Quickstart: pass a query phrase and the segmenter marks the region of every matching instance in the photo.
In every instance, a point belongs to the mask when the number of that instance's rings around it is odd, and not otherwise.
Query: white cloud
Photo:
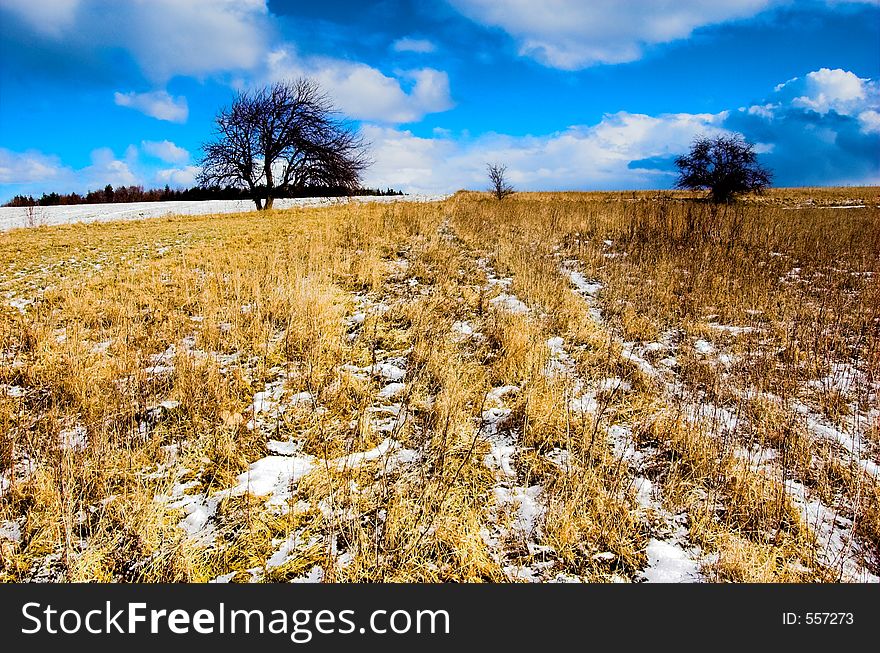
[[[37,31],[50,36],[57,36],[73,24],[79,0],[0,0],[0,7],[17,15]]]
[[[395,41],[392,45],[393,50],[397,52],[408,52],[425,54],[435,52],[437,47],[431,40],[408,37],[404,37]]]
[[[823,115],[832,110],[840,114],[849,115],[871,101],[877,102],[878,86],[869,79],[860,78],[852,72],[839,69],[822,68],[806,75],[803,79],[795,78],[776,87],[777,91],[795,107],[809,109]]]
[[[156,119],[180,123],[186,122],[188,115],[188,106],[185,96],[172,97],[166,90],[141,93],[130,92],[128,93],[114,92],[114,100],[116,105],[132,108]]]
[[[450,191],[462,188],[482,189],[486,187],[485,162],[498,161],[507,164],[510,180],[521,189],[604,189],[669,187],[675,176],[671,159],[687,150],[696,136],[740,132],[754,142],[764,161],[778,172],[780,184],[835,184],[874,183],[880,176],[880,163],[876,156],[877,139],[880,134],[880,97],[875,80],[863,79],[848,71],[822,69],[779,85],[767,101],[737,110],[710,114],[666,114],[655,116],[622,112],[606,115],[597,124],[577,126],[549,135],[517,137],[490,133],[474,139],[436,127],[431,138],[415,136],[412,132],[379,125],[365,125],[364,134],[372,143],[373,167],[367,171],[365,182],[369,186],[391,185],[412,192]]]
[[[118,159],[110,148],[97,148],[91,152],[91,164],[83,168],[75,170],[61,164],[58,157],[34,151],[16,152],[0,148],[0,184],[18,186],[31,193],[81,191],[102,187],[110,183],[114,186],[140,184],[140,176],[132,171],[131,167],[137,164],[137,149],[130,145],[126,150],[124,159]]]
[[[78,175],[85,183],[88,188],[104,186],[110,184],[114,186],[133,185],[140,183],[139,177],[130,169],[130,163],[134,163],[132,158],[126,161],[117,159],[111,148],[96,148],[91,153],[91,165],[79,171]],[[132,157],[134,151],[130,147],[126,152],[128,157]]]
[[[268,77],[272,80],[282,80],[305,76],[314,78],[331,97],[338,107],[351,118],[390,123],[406,123],[419,121],[425,114],[444,111],[452,107],[448,77],[445,72],[429,68],[400,72],[397,78],[389,77],[377,69],[364,64],[326,57],[299,57],[290,47],[274,50],[268,57]],[[407,94],[400,81],[411,82],[411,89]]]
[[[860,77],[853,72],[840,69],[821,68],[777,85],[774,90],[776,102],[740,109],[769,121],[792,109],[814,112],[823,117],[832,111],[839,115],[856,118],[863,134],[880,134],[880,84],[875,80]],[[816,133],[833,143],[836,138],[836,132],[825,130]]]
[[[118,158],[111,148],[103,147],[91,151],[89,166],[75,169],[63,165],[58,157],[31,150],[23,152],[16,152],[0,147],[0,187],[10,187],[3,194],[23,193],[38,195],[44,192],[81,192],[102,188],[109,183],[115,187],[133,185],[148,185],[148,180],[157,185],[192,186],[199,171],[199,166],[184,165],[189,158],[189,152],[169,141],[141,141],[143,150],[161,160],[182,165],[157,169],[138,160],[138,147],[131,145],[127,147],[122,158]]]
[[[156,179],[159,183],[182,187],[189,187],[194,185],[198,174],[201,169],[197,166],[187,166],[180,168],[172,168],[159,170],[156,174]]]
[[[87,60],[100,59],[107,50],[118,49],[128,53],[155,87],[162,89],[173,76],[203,77],[217,74],[234,86],[243,87],[255,82],[307,75],[315,77],[350,117],[393,123],[414,122],[428,114],[452,108],[447,73],[429,68],[387,74],[369,65],[325,56],[300,57],[292,44],[281,43],[265,0],[140,0],[132,3],[115,0],[0,0],[4,9],[23,21],[21,28],[34,30],[34,47],[39,47],[40,38],[62,40],[66,49],[88,55]],[[146,93],[118,92],[114,95],[116,104],[133,108],[161,120],[184,123],[189,115],[185,97],[171,97],[164,89]],[[398,51],[430,52],[435,45],[425,39],[403,38],[393,44]]]
[[[688,37],[699,27],[752,16],[773,4],[778,0],[686,0],[647,2],[640,0],[547,0],[541,3],[530,0],[451,0],[452,4],[468,17],[482,24],[503,29],[518,42],[520,55],[531,57],[548,66],[568,70],[578,69],[597,64],[630,62],[640,58],[646,45],[664,43]]]
[[[408,131],[374,125],[364,125],[364,135],[373,144],[371,154],[375,162],[366,174],[365,183],[370,186],[391,185],[413,192],[450,191],[462,188],[482,189],[486,184],[485,167],[486,161],[500,161],[507,165],[510,180],[521,189],[552,189],[646,187],[668,186],[668,181],[657,177],[667,174],[656,170],[631,168],[630,163],[637,160],[674,155],[686,150],[696,135],[721,133],[726,114],[669,114],[655,117],[621,112],[605,116],[596,126],[572,126],[561,132],[544,136],[515,137],[501,134],[489,134],[471,140],[457,140],[450,137],[420,138]]]
[[[146,153],[167,163],[184,163],[188,161],[190,157],[190,153],[185,149],[178,146],[172,142],[167,140],[161,141],[142,141],[141,146]]]
[[[128,47],[147,74],[160,81],[175,75],[201,75],[221,71],[253,69],[262,60],[271,31],[268,22],[268,10],[265,0],[152,0],[148,2],[125,3],[127,10],[119,11],[120,3],[112,2],[114,12],[123,14],[115,27],[122,30],[118,37],[122,47]]]
[[[790,0],[678,0],[556,0],[449,0],[461,13],[478,23],[502,29],[515,39],[521,55],[533,58],[544,65],[565,70],[575,70],[598,64],[625,63],[641,59],[646,47],[687,38],[698,28],[751,17],[769,8],[787,4]],[[877,0],[845,0],[851,4],[880,4]],[[842,0],[827,0],[829,4],[841,4]]]
[[[57,156],[49,155],[33,150],[22,152],[16,152],[0,147],[0,184],[22,184],[57,181],[68,177],[72,171],[61,164],[60,160]]]
[[[261,62],[273,33],[265,0],[141,0],[134,2],[120,2],[116,0],[1,0],[3,8],[15,15],[36,32],[63,39],[70,47],[93,51],[110,47],[120,48],[130,53],[146,76],[159,84],[176,75],[200,76],[213,73],[252,69]]]
[[[772,118],[775,110],[779,108],[779,104],[768,103],[761,105],[753,105],[745,109],[740,109],[747,111],[747,114],[759,116],[765,118]]]
[[[868,110],[862,112],[858,115],[858,119],[861,126],[861,131],[866,134],[880,134],[880,113],[876,110]]]

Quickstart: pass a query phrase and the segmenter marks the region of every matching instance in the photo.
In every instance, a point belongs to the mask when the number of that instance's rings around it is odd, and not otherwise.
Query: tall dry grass
[[[0,472],[0,555],[4,580],[282,581],[306,577],[335,581],[639,580],[659,562],[651,557],[655,542],[672,542],[693,559],[703,579],[723,581],[856,580],[879,572],[880,510],[876,466],[880,227],[875,189],[778,191],[728,207],[715,208],[678,193],[521,194],[500,202],[466,192],[437,204],[354,205],[231,216],[187,217],[22,230],[0,234],[0,282],[6,301],[0,312]],[[263,494],[235,490],[275,459],[309,469]],[[569,276],[573,269],[601,289],[578,293]],[[822,207],[867,203],[856,210]]]

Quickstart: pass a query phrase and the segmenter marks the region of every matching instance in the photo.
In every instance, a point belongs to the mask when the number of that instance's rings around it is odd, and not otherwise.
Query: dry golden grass
[[[466,192],[439,203],[357,204],[253,214],[190,217],[20,230],[0,234],[0,473],[0,580],[248,581],[635,581],[661,579],[764,582],[870,580],[880,573],[880,491],[877,478],[880,363],[880,221],[877,189],[783,189],[727,207],[715,208],[681,193],[522,193],[501,202]]]

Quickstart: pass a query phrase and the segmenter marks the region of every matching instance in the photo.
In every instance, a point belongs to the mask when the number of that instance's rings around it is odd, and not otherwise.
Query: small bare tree
[[[225,185],[248,189],[257,209],[271,209],[275,198],[284,193],[310,186],[318,186],[353,191],[359,187],[361,173],[369,164],[362,139],[348,124],[339,119],[336,109],[314,80],[301,78],[291,82],[278,83],[250,92],[239,93],[230,107],[224,108],[217,114],[215,139],[203,146],[202,169],[197,182],[203,186]]]
[[[505,165],[496,163],[494,164],[487,164],[487,171],[491,184],[490,190],[499,201],[515,192],[514,188],[508,183],[505,177],[507,169]]]
[[[44,222],[43,210],[35,204],[31,204],[26,207],[25,214],[25,227],[31,228],[41,226]]]

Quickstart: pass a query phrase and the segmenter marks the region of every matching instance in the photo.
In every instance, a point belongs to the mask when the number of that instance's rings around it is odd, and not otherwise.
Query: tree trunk
[[[254,194],[253,200],[256,204],[256,208],[259,212],[263,207],[261,198]]]
[[[273,191],[274,183],[270,161],[267,157],[264,169],[266,181],[266,197],[264,210],[271,210],[273,203]]]

